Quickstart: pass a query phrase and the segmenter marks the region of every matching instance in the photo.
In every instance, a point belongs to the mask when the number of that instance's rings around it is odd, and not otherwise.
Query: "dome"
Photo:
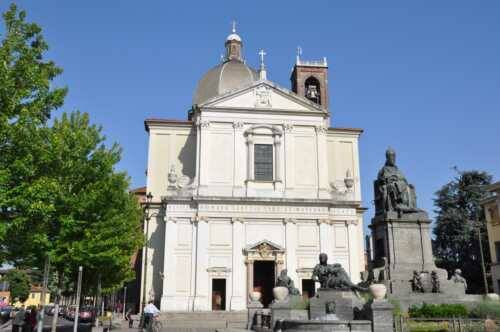
[[[228,41],[235,40],[240,42],[242,41],[240,36],[238,34],[234,33],[230,34],[226,39],[226,41]]]
[[[259,76],[257,71],[251,68],[241,61],[236,59],[232,59],[218,65],[207,72],[199,81],[193,100],[193,104],[200,104],[214,97],[242,87],[247,86],[258,80]]]

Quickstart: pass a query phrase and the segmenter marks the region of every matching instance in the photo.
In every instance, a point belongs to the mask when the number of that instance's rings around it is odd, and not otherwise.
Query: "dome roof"
[[[207,72],[200,80],[193,98],[193,104],[200,104],[214,97],[242,87],[247,86],[258,80],[259,76],[257,71],[251,68],[241,61],[236,59],[232,59],[218,65]]]
[[[231,34],[227,36],[226,41],[235,40],[240,42],[242,41],[240,36],[238,34],[234,33]]]

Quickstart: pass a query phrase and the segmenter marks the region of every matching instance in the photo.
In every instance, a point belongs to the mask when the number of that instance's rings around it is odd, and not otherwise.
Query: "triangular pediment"
[[[328,112],[320,106],[308,100],[297,95],[291,91],[278,86],[270,81],[264,80],[253,83],[250,85],[213,98],[198,106],[202,108],[221,109],[253,109],[266,111],[280,111],[299,112],[322,113]]]
[[[271,255],[277,253],[282,253],[286,250],[284,248],[268,240],[262,240],[258,242],[257,243],[246,246],[244,250],[245,250],[246,253],[253,252],[257,252],[264,256],[269,255]]]

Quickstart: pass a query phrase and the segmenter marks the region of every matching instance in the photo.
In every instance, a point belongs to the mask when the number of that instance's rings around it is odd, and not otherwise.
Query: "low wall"
[[[299,320],[286,320],[281,323],[281,328],[284,330],[293,332],[314,331],[358,332],[371,332],[372,328],[371,321],[362,320],[352,321],[333,321]]]

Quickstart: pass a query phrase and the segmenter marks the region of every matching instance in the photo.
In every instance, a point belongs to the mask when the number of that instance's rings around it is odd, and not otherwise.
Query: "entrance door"
[[[302,279],[302,295],[304,299],[308,299],[315,296],[315,282],[311,279]]]
[[[212,279],[212,310],[225,310],[226,308],[225,304],[226,298],[226,279]]]
[[[275,261],[254,261],[254,291],[258,291],[262,293],[262,303],[266,309],[273,300],[273,289],[275,285],[275,277],[276,279],[275,270]]]

